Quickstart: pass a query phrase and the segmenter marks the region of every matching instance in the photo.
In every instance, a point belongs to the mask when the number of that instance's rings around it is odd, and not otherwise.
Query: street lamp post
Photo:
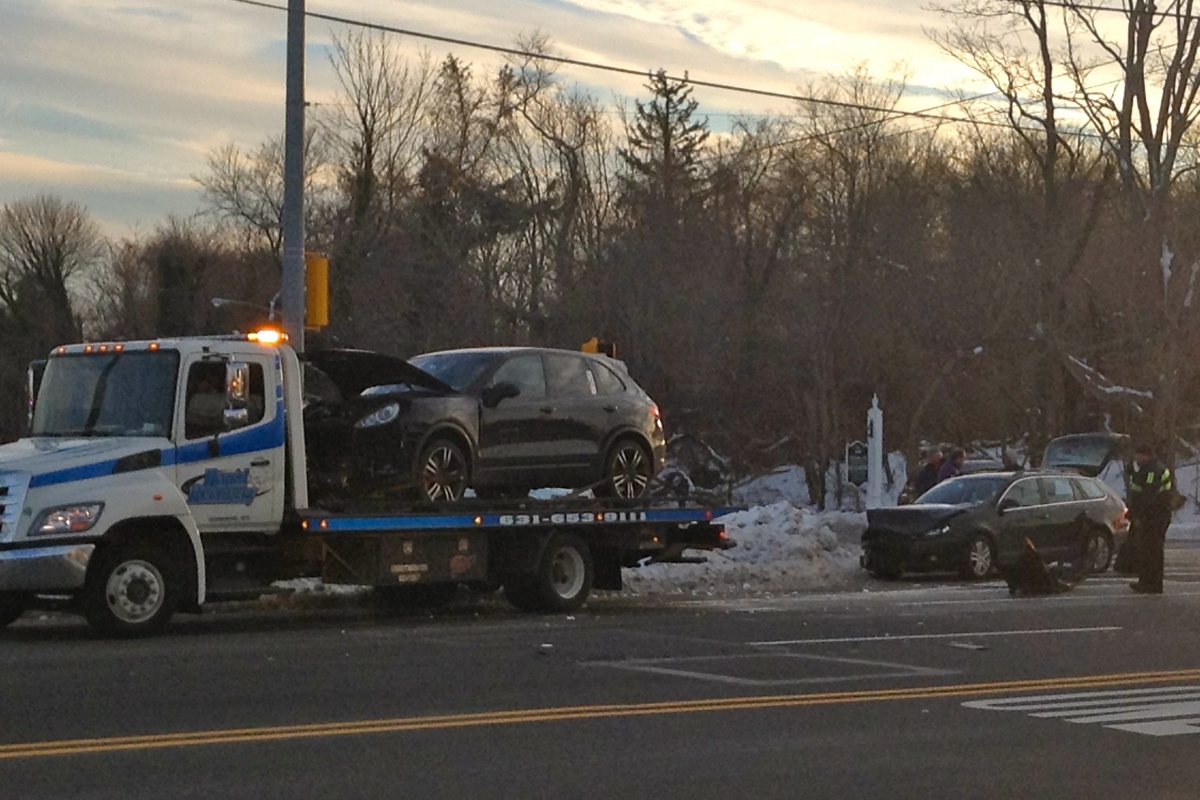
[[[268,312],[268,321],[272,322],[276,321],[276,307],[282,293],[277,293],[270,301],[268,305],[264,306],[253,302],[235,299],[219,297],[214,297],[210,299],[211,305],[215,308],[220,308],[228,306],[238,306]]]

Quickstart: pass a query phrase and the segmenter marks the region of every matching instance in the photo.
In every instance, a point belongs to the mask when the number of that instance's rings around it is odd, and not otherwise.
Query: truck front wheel
[[[28,607],[28,599],[25,595],[14,592],[0,592],[0,628],[4,628],[17,620]]]
[[[166,627],[179,601],[179,587],[175,565],[165,552],[152,546],[134,544],[112,548],[98,549],[89,567],[82,597],[83,612],[92,628],[101,635],[132,638],[155,634]]]
[[[529,611],[567,612],[578,608],[584,603],[593,585],[594,573],[593,561],[589,547],[575,534],[555,534],[547,543],[536,573],[512,577],[505,584],[505,593],[510,602],[519,609]]]

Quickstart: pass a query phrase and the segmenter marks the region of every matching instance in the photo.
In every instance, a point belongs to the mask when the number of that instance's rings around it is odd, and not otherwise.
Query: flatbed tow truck
[[[198,613],[206,603],[261,596],[278,580],[319,576],[327,582],[384,587],[465,585],[503,591],[513,606],[525,611],[569,611],[582,605],[592,588],[620,590],[622,567],[697,560],[684,551],[732,548],[718,517],[737,509],[705,506],[686,499],[605,501],[584,497],[493,502],[465,500],[447,507],[421,507],[397,499],[332,511],[309,504],[303,417],[303,373],[298,355],[276,335],[259,334],[68,345],[56,348],[45,363],[31,415],[31,436],[0,447],[0,628],[12,623],[28,608],[46,606],[76,610],[103,636],[143,636],[162,631],[176,611]],[[189,407],[197,390],[186,378],[196,363],[223,365],[226,385],[219,395],[221,430],[201,434],[189,427]]]

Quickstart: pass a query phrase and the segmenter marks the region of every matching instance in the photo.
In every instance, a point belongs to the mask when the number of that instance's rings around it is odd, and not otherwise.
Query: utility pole
[[[288,0],[284,165],[284,189],[282,215],[283,271],[282,300],[282,316],[285,330],[293,347],[300,353],[304,348],[305,314],[305,270],[304,188],[305,178],[304,149],[305,110],[304,64],[305,54],[305,0]]]

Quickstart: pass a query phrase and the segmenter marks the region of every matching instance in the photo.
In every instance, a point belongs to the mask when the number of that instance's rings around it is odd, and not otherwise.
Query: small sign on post
[[[861,487],[868,483],[868,473],[869,463],[868,454],[869,450],[868,444],[861,441],[849,442],[846,448],[846,479],[848,483]]]

